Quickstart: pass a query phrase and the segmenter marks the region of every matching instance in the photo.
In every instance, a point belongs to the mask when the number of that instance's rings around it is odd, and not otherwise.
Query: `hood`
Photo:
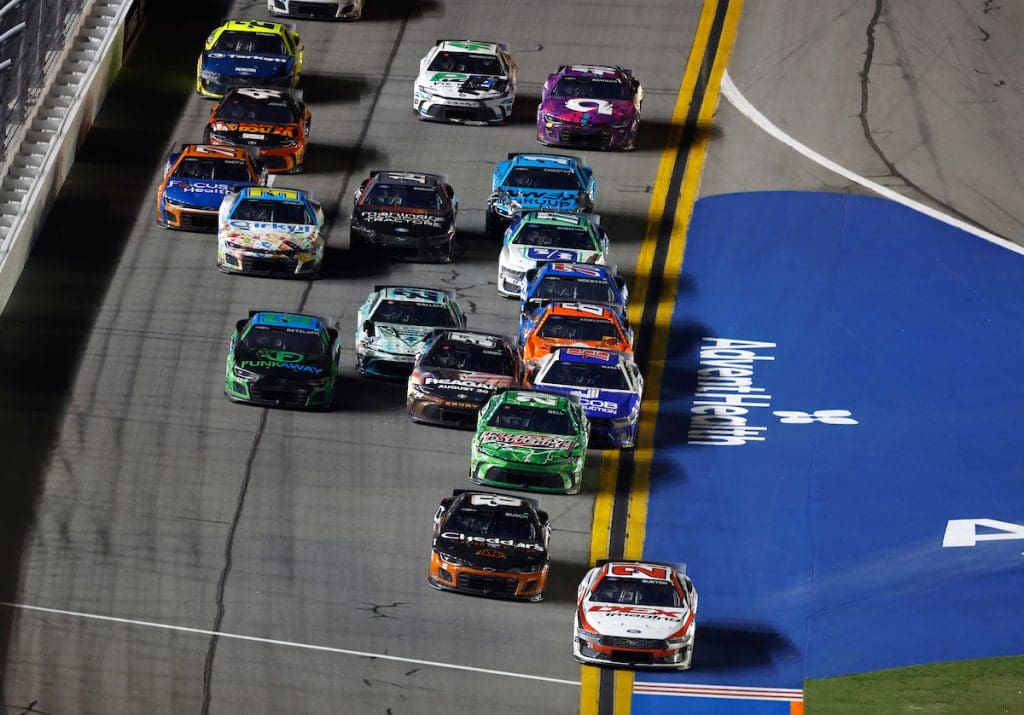
[[[498,391],[510,388],[516,384],[512,376],[493,375],[489,373],[425,367],[417,371],[422,380],[421,387],[427,392],[447,400],[483,404]]]
[[[446,97],[460,99],[481,99],[499,96],[503,94],[508,90],[509,84],[507,78],[487,75],[477,75],[462,73],[426,72],[418,78],[418,83],[428,89],[431,93]]]
[[[236,245],[263,251],[283,252],[308,251],[316,249],[320,242],[320,233],[315,225],[285,224],[249,221],[229,220],[221,227],[220,238]]]
[[[434,540],[434,547],[437,551],[458,559],[472,567],[496,571],[523,570],[540,568],[546,560],[547,553],[542,543],[530,541],[520,541],[460,533],[456,531],[442,530]]]
[[[514,267],[518,270],[527,270],[546,262],[565,262],[599,264],[604,264],[602,252],[593,251],[514,244],[507,244],[504,249],[507,253],[507,260],[510,266]]]
[[[450,218],[445,212],[389,206],[369,206],[358,206],[353,213],[353,221],[370,228],[378,233],[384,234],[416,237],[431,236],[447,232],[451,223]]]
[[[241,187],[254,185],[253,181],[229,181],[173,178],[168,179],[164,192],[164,197],[169,200],[176,201],[217,211],[223,197]]]
[[[633,120],[636,112],[635,106],[631,100],[605,100],[556,97],[548,97],[541,105],[541,114],[553,117],[559,121],[585,126],[594,126],[617,125]]]
[[[676,633],[686,625],[691,615],[688,608],[641,606],[617,604],[595,603],[585,600],[581,607],[586,621],[602,635],[643,638],[665,639]]]
[[[430,326],[421,326],[384,323],[374,323],[375,332],[374,339],[376,347],[391,353],[414,355],[421,346],[423,340],[434,328]]]
[[[216,51],[203,52],[202,70],[224,75],[258,78],[273,78],[287,75],[290,71],[292,58],[285,55],[269,55]]]
[[[480,450],[508,460],[528,464],[545,465],[565,461],[579,445],[575,437],[568,435],[558,435],[488,428],[477,436],[476,442]]]
[[[265,349],[250,350],[241,345],[235,351],[235,365],[265,377],[279,378],[295,380],[326,377],[330,375],[331,360],[329,355],[310,356],[295,352]]]
[[[613,419],[629,417],[634,411],[638,401],[638,396],[634,393],[621,390],[610,390],[595,388],[585,389],[575,388],[538,382],[534,386],[546,392],[577,396],[586,415],[590,419]]]
[[[533,189],[508,187],[499,189],[499,201],[504,203],[513,201],[519,204],[523,210],[577,211],[581,209],[581,190]]]

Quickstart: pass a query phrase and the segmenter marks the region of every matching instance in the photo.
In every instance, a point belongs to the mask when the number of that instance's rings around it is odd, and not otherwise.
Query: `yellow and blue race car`
[[[303,62],[303,48],[299,35],[292,27],[279,23],[229,20],[212,31],[207,39],[197,67],[196,91],[203,97],[221,98],[231,87],[293,88],[297,85]]]

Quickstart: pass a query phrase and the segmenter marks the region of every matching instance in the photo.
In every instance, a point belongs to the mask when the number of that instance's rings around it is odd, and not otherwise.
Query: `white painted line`
[[[651,682],[635,681],[633,690],[634,694],[653,695],[663,695],[681,697],[698,697],[720,699],[759,700],[778,700],[799,702],[803,700],[803,693],[802,689],[732,686],[679,683]]]
[[[359,651],[333,647],[224,632],[131,619],[16,603],[0,602],[0,606],[20,610],[112,623],[208,636],[322,652],[345,655],[445,669],[572,686],[579,687],[580,681],[568,680],[432,661]]]
[[[268,174],[266,184],[267,187],[273,187],[276,179],[277,174]]]
[[[762,114],[741,94],[726,70],[721,81],[721,92],[734,107],[768,134],[825,168],[884,197],[952,226],[1016,253],[1024,255],[1024,248],[1004,238],[906,197],[882,185],[860,176],[829,159],[785,133]]]

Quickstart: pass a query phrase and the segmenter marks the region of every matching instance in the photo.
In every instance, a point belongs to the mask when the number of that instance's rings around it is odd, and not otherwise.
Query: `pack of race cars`
[[[408,285],[376,285],[357,312],[354,342],[357,372],[364,377],[406,380],[406,411],[415,422],[474,430],[468,464],[470,482],[505,489],[568,494],[580,492],[587,450],[592,446],[630,448],[636,444],[644,380],[633,355],[626,283],[609,262],[610,239],[595,212],[596,182],[592,169],[578,156],[515,152],[495,166],[486,207],[486,235],[503,240],[497,268],[497,293],[520,301],[517,338],[470,328],[453,291]],[[212,31],[198,60],[195,92],[215,100],[201,144],[184,144],[169,155],[157,194],[157,223],[164,228],[217,232],[216,267],[225,273],[310,279],[321,274],[327,231],[323,207],[305,190],[268,185],[268,175],[302,172],[313,119],[298,88],[305,50],[294,27],[275,22],[229,20]],[[615,560],[591,569],[578,588],[572,655],[583,663],[686,669],[692,661],[697,594],[682,565]],[[436,508],[428,582],[436,589],[530,601],[541,601],[548,579],[549,518],[535,498],[458,488]],[[260,309],[235,323],[225,366],[224,394],[231,401],[269,407],[330,410],[334,406],[342,343],[337,328],[318,316]],[[455,259],[458,198],[443,175],[421,172],[372,170],[355,192],[350,219],[350,253],[449,262]],[[610,66],[562,65],[546,78],[536,117],[536,138],[541,144],[629,150],[636,146],[643,89],[630,70]],[[518,83],[518,69],[506,45],[494,41],[439,40],[420,62],[412,99],[415,118],[455,123],[502,124],[511,117]],[[363,0],[267,0],[272,16],[358,20],[363,12]]]

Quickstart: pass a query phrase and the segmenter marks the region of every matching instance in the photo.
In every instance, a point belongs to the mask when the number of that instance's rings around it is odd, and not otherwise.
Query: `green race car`
[[[474,483],[525,490],[575,494],[580,491],[590,428],[589,423],[578,401],[570,396],[549,394],[528,390],[510,390],[493,396],[481,410],[471,450],[470,478]]]

